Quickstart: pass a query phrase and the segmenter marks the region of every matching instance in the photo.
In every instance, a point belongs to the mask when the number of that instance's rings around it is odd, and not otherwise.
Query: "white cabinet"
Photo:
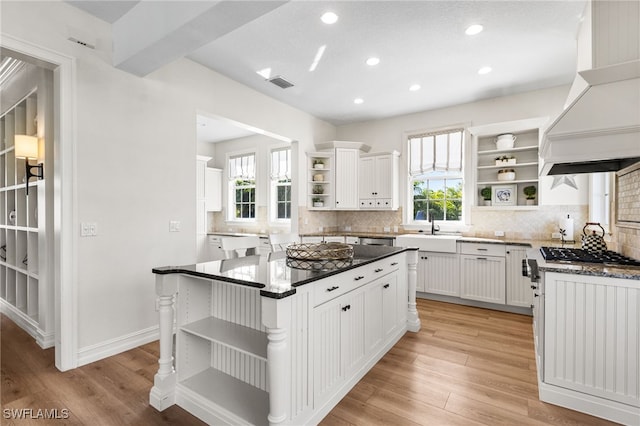
[[[526,257],[526,252],[527,248],[523,246],[506,245],[506,305],[526,307],[531,307],[533,300],[533,293],[531,287],[531,282],[529,278],[522,275],[522,262]]]
[[[214,168],[206,168],[205,175],[205,196],[206,212],[217,212],[222,210],[221,198],[222,190],[222,170]]]
[[[506,299],[505,276],[505,247],[501,244],[477,243],[460,243],[461,298],[474,300],[498,304],[505,304]]]
[[[206,179],[207,163],[211,157],[201,156],[197,156],[196,159],[196,242],[196,248],[197,262],[203,262],[207,260],[208,250],[207,237],[207,217],[206,194]]]
[[[314,359],[314,406],[320,406],[333,392],[335,387],[356,368],[363,358],[365,353],[364,324],[364,291],[359,289],[330,301],[314,310]]]
[[[375,209],[390,210],[394,210],[398,208],[398,169],[399,161],[397,152],[392,153],[378,154],[368,154],[362,155],[360,159],[359,175],[359,204],[360,208],[370,210]]]
[[[417,290],[423,292],[445,295],[449,296],[460,297],[460,270],[459,255],[455,253],[422,252],[419,252],[418,267],[418,277]]]
[[[544,272],[544,335],[543,381],[540,385],[540,399],[603,417],[624,424],[637,424],[640,414],[640,353],[637,349],[640,344],[640,327],[638,319],[640,300],[640,290],[637,280],[548,272]]]
[[[349,209],[351,210],[358,209],[359,202],[358,193],[358,180],[359,150],[348,148],[335,148],[335,163],[336,167],[335,174],[335,209]]]
[[[472,135],[474,164],[476,206],[486,206],[485,201],[480,192],[487,187],[492,194],[490,206],[508,209],[517,208],[517,206],[538,205],[539,195],[538,179],[539,171],[539,147],[543,129],[549,120],[545,117],[485,125],[469,128]],[[516,138],[512,148],[497,149],[496,139],[499,134],[511,134]],[[536,189],[535,199],[527,201],[523,188],[532,186]],[[513,171],[513,180],[499,180],[508,174],[500,171]],[[508,197],[504,196],[500,199],[496,198],[495,191],[501,191],[505,194],[505,190],[509,191]]]

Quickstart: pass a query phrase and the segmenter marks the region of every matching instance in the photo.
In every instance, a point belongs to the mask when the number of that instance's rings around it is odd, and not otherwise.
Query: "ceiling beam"
[[[114,67],[140,76],[144,76],[163,66],[264,15],[288,2],[286,1],[141,1],[113,24]]]

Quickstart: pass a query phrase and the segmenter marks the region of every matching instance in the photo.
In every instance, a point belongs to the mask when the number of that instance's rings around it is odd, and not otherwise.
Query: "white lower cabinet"
[[[320,407],[333,393],[333,388],[341,383],[341,379],[346,377],[364,357],[365,351],[364,312],[364,292],[361,288],[328,302],[316,308],[313,313],[314,319],[314,407]]]
[[[486,256],[466,255],[460,255],[461,283],[461,298],[474,300],[498,304],[505,304],[505,258],[496,256]]]
[[[526,257],[526,252],[527,248],[523,246],[514,246],[508,245],[506,248],[506,304],[512,306],[531,307],[533,302],[533,294],[530,279],[522,274],[522,262]]]
[[[640,289],[638,280],[548,272],[544,272],[544,328],[535,329],[537,339],[543,339],[544,355],[537,366],[544,371],[540,385],[540,400],[553,403],[598,416],[624,424],[637,425],[640,418],[640,353],[637,348],[640,344]]]
[[[460,270],[459,255],[455,253],[419,252],[418,269],[418,279],[417,290],[424,292],[459,297],[460,295]]]

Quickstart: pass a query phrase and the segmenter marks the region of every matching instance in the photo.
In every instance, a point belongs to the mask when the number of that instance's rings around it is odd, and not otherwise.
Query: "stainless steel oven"
[[[369,238],[361,237],[360,236],[359,241],[361,245],[374,245],[389,246],[393,246],[394,244],[394,238],[392,237],[381,237]]]

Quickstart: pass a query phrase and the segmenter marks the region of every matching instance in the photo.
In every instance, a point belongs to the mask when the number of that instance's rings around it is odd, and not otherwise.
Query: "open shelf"
[[[183,381],[179,384],[192,391],[216,405],[223,410],[227,411],[251,424],[259,425],[268,423],[267,419],[269,411],[269,398],[268,393],[212,368],[209,368]]]
[[[267,357],[267,337],[266,333],[247,327],[213,317],[208,317],[182,326],[181,330],[188,333],[231,348],[235,350],[261,359],[266,361]]]

